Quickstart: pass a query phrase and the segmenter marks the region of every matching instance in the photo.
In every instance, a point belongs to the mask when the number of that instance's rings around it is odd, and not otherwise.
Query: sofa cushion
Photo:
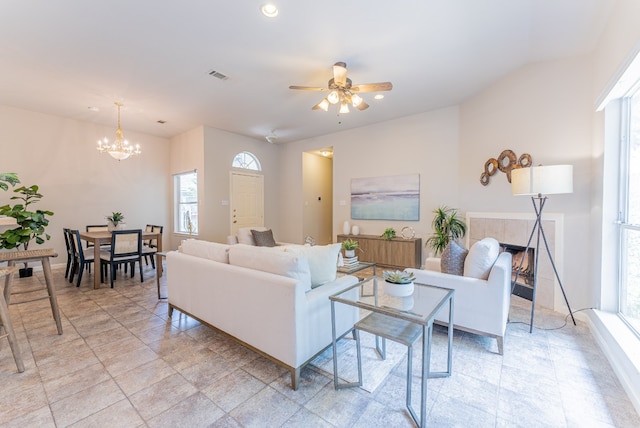
[[[251,232],[256,246],[263,247],[273,247],[277,245],[273,237],[273,234],[271,228],[265,231],[261,231],[253,229],[252,228]]]
[[[197,257],[211,260],[223,263],[229,263],[228,251],[230,247],[229,245],[201,240],[191,239],[183,240],[180,248],[180,252]]]
[[[295,254],[268,248],[261,248],[238,244],[234,245],[229,248],[229,260],[230,264],[251,269],[263,271],[296,279],[310,288],[311,286],[311,277],[308,260],[304,255]]]
[[[254,230],[261,231],[265,231],[268,229],[265,227],[261,227],[255,226],[253,227],[247,227],[239,228],[236,233],[238,243],[243,244],[255,246],[256,245],[251,231]]]
[[[338,257],[341,247],[341,243],[336,243],[323,246],[291,246],[286,248],[286,251],[290,253],[305,255],[308,260],[311,276],[311,289],[335,280],[337,276]]]
[[[499,242],[493,238],[485,238],[472,245],[464,262],[464,276],[482,279],[488,279],[490,271],[499,254]]]
[[[469,251],[452,239],[448,244],[443,251],[440,260],[440,268],[441,272],[460,276],[464,274],[464,268],[465,260]]]

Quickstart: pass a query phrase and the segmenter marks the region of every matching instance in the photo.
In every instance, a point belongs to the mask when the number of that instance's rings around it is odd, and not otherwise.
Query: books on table
[[[344,267],[352,267],[358,265],[358,257],[356,256],[352,257],[344,257],[343,260]]]

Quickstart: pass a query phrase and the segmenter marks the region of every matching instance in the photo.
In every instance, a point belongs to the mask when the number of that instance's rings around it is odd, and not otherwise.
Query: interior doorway
[[[312,237],[318,245],[325,245],[333,242],[333,147],[326,147],[302,153],[303,179],[303,237]]]
[[[230,229],[230,234],[234,236],[239,228],[253,226],[264,226],[264,178],[262,175],[243,172],[232,171],[230,182],[230,218],[231,222]]]

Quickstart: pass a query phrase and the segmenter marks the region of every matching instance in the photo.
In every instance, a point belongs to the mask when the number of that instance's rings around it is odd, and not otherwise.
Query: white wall
[[[124,130],[125,137],[130,141],[140,143],[142,147],[142,155],[119,162],[105,154],[100,154],[96,149],[97,140],[106,136],[113,139],[116,127],[106,127],[93,124],[4,106],[0,106],[0,127],[2,134],[0,145],[0,169],[4,172],[17,172],[24,186],[38,184],[44,197],[33,209],[46,209],[55,212],[46,231],[51,235],[51,240],[40,247],[52,247],[60,254],[53,264],[66,263],[66,252],[62,231],[64,227],[83,229],[88,224],[106,224],[105,217],[115,211],[122,211],[128,226],[144,228],[146,224],[169,224],[167,197],[169,185],[167,180],[169,140]],[[0,204],[15,203],[9,200],[12,190],[0,193]],[[34,241],[29,248],[38,248]]]
[[[309,236],[313,237],[318,245],[325,245],[333,242],[333,192],[332,188],[333,178],[333,159],[312,153],[303,153],[303,237]]]
[[[169,181],[170,179],[169,189],[166,197],[169,208],[171,222],[167,224],[164,230],[164,235],[167,239],[170,245],[163,245],[165,250],[172,249],[177,249],[183,239],[185,239],[189,236],[185,234],[175,234],[173,225],[175,220],[173,209],[173,175],[196,170],[198,179],[198,213],[199,219],[207,218],[206,205],[204,203],[206,196],[203,181],[205,171],[204,154],[204,128],[200,126],[177,136],[171,139],[170,150]],[[202,227],[206,228],[206,224],[202,224],[200,219],[199,230],[202,235]]]
[[[572,164],[574,168],[574,194],[551,195],[545,206],[545,213],[564,213],[564,249],[564,272],[559,272],[573,310],[596,305],[590,290],[593,285],[588,272],[584,267],[590,255],[591,238],[588,233],[591,200],[591,149],[593,121],[592,79],[590,57],[584,56],[529,65],[507,76],[461,105],[460,150],[461,210],[466,211],[509,212],[534,212],[530,197],[513,197],[506,174],[497,171],[487,186],[482,186],[478,180],[488,158],[497,158],[504,149],[512,149],[518,157],[524,153],[530,154],[534,165]]]
[[[342,225],[345,220],[350,220],[350,184],[352,178],[363,177],[389,176],[416,173],[420,174],[421,190],[420,220],[416,222],[365,220],[350,221],[359,226],[361,234],[379,235],[388,227],[394,227],[398,233],[405,226],[414,227],[417,237],[426,238],[431,232],[432,211],[440,205],[459,206],[459,190],[458,107],[452,107],[384,122],[374,125],[278,146],[281,164],[288,166],[282,170],[280,186],[289,190],[280,194],[281,214],[280,226],[287,242],[301,242],[303,238],[302,215],[303,204],[302,193],[302,152],[330,146],[334,147],[333,170],[333,238],[342,232]]]

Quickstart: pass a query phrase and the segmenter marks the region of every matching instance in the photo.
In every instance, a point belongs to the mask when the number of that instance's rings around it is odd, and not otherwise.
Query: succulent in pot
[[[383,274],[385,281],[398,284],[407,284],[411,283],[416,279],[413,273],[409,272],[396,270],[397,271],[384,271]]]
[[[120,229],[125,226],[124,225],[124,215],[120,212],[112,212],[112,214],[111,215],[106,217],[106,218],[108,222],[108,228],[111,232],[111,230]]]
[[[415,278],[414,274],[409,272],[396,270],[397,271],[383,271],[383,278],[385,279],[384,290],[387,295],[398,297],[404,297],[412,295],[414,290],[414,282]]]
[[[391,240],[396,237],[396,232],[394,228],[386,228],[382,235],[380,236],[387,240]]]

